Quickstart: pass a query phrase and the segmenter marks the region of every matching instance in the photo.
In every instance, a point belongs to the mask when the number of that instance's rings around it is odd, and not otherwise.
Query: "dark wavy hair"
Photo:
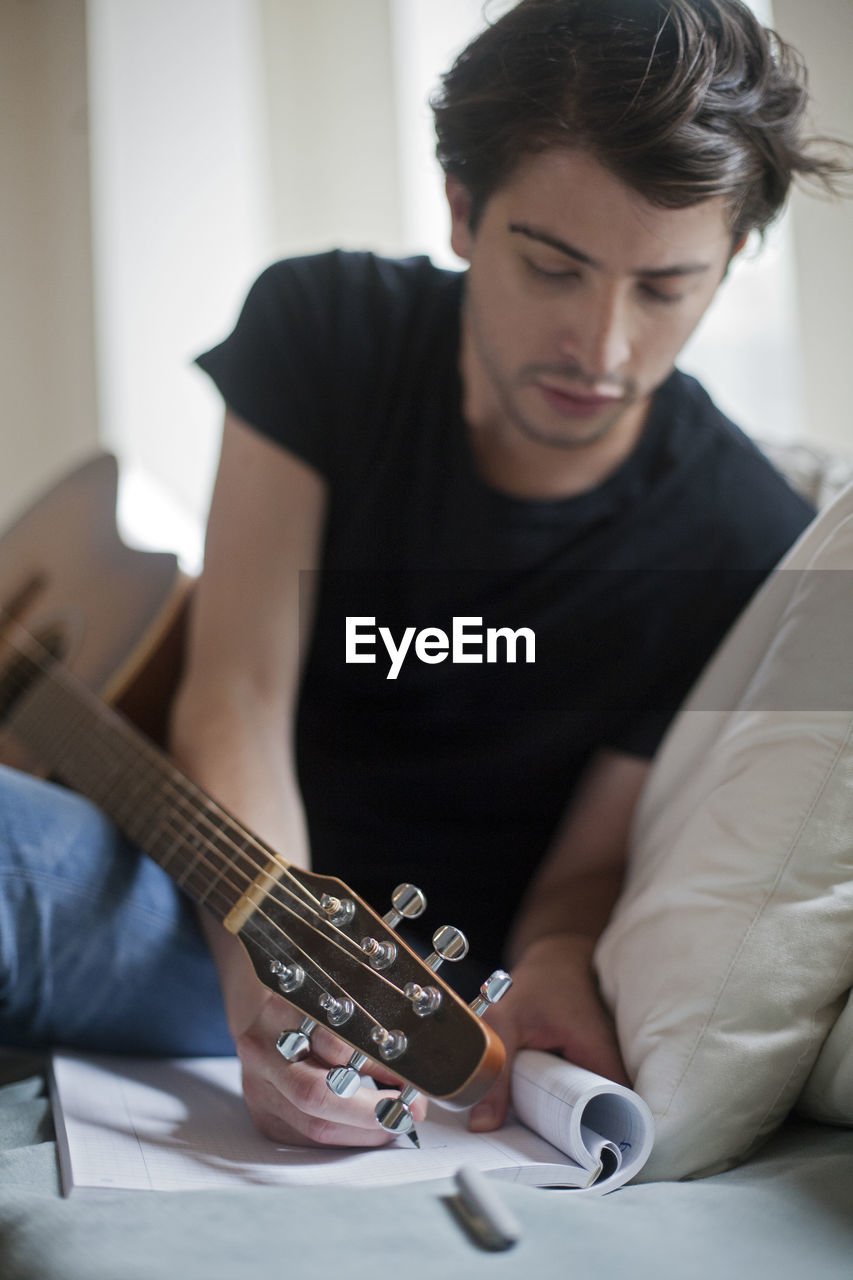
[[[806,70],[799,54],[759,22],[741,0],[523,0],[487,28],[459,55],[432,100],[437,136],[437,156],[446,173],[460,179],[472,196],[472,227],[490,195],[507,180],[523,156],[557,147],[582,147],[655,206],[680,209],[720,194],[728,201],[733,238],[738,241],[752,229],[763,231],[781,209],[795,175],[813,179],[833,191],[838,176],[851,170],[840,144],[821,138],[803,138],[804,116],[808,98]]]

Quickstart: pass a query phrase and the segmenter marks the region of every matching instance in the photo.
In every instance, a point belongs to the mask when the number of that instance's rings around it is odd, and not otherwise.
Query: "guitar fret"
[[[173,855],[183,847],[183,838],[180,834],[168,829],[161,829],[154,838],[148,842],[146,851],[162,868],[168,872],[170,862]],[[160,847],[161,843],[165,844],[165,848]]]
[[[89,693],[50,671],[40,673],[40,677],[17,702],[7,723],[12,732],[35,753],[57,778],[96,803],[131,841],[144,849],[192,898],[205,903],[224,918],[257,874],[258,856],[265,862],[268,853],[250,853],[248,833],[189,780],[180,775],[168,758],[144,739],[133,740],[135,733],[120,716]],[[85,754],[78,749],[81,738],[88,742]],[[179,858],[183,864],[176,873],[174,866]]]
[[[186,839],[185,848],[192,853],[182,870],[175,878],[179,885],[186,888],[195,897],[203,901],[207,891],[207,877],[202,877],[202,884],[198,887],[198,863],[211,853],[213,849],[209,841],[204,838],[194,829]],[[206,800],[202,802],[202,810],[207,811],[210,807]],[[208,814],[204,811],[203,820],[209,821]]]

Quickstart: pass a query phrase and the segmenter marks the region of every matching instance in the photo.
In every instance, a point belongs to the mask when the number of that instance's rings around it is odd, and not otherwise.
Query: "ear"
[[[742,251],[748,240],[748,235],[743,235],[734,245],[732,249],[729,261],[730,262]]]
[[[470,193],[460,180],[448,174],[445,184],[445,189],[451,217],[451,247],[458,257],[470,262],[473,239],[470,223],[472,203]]]
[[[728,278],[730,269],[733,262],[743,249],[746,244],[748,239],[748,235],[743,235],[738,241],[734,242],[728,260],[726,261],[725,268],[720,283],[724,281]]]

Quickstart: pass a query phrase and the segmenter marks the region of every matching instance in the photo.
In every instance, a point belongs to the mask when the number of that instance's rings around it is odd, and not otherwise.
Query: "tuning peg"
[[[335,1027],[343,1025],[352,1015],[355,1007],[353,1002],[348,996],[335,997],[328,993],[324,993],[320,998],[318,1003],[325,1012],[330,1025]]]
[[[355,903],[350,899],[341,899],[325,893],[320,897],[320,905],[331,924],[338,926],[348,924],[353,918],[355,914]]]
[[[367,1056],[356,1050],[345,1066],[340,1066],[330,1069],[326,1077],[326,1083],[328,1088],[339,1097],[349,1097],[355,1094],[362,1083],[360,1071],[367,1061]]]
[[[375,1109],[375,1115],[378,1122],[386,1131],[395,1135],[407,1134],[416,1145],[420,1146],[414,1128],[414,1118],[411,1111],[411,1103],[418,1095],[418,1091],[410,1086],[405,1086],[397,1098],[386,1098],[379,1102]]]
[[[270,963],[270,971],[276,977],[279,988],[284,994],[292,993],[305,982],[305,971],[297,964],[286,964],[274,958]]]
[[[513,981],[510,975],[505,971],[500,969],[493,972],[481,986],[479,996],[470,1002],[469,1007],[477,1016],[482,1016],[487,1009],[501,1000],[511,986]]]
[[[433,935],[432,939],[434,950],[426,959],[425,963],[434,971],[438,970],[444,961],[457,962],[464,958],[469,948],[468,940],[462,931],[452,926],[441,926]]]
[[[317,1024],[312,1018],[306,1016],[297,1029],[283,1032],[276,1041],[276,1048],[288,1062],[296,1062],[307,1056],[310,1051],[310,1034]]]
[[[392,942],[380,942],[376,939],[368,936],[361,939],[361,947],[366,956],[371,967],[379,971],[389,968],[397,958],[397,946]]]
[[[397,1059],[406,1051],[408,1044],[406,1035],[401,1030],[390,1030],[377,1025],[371,1033],[371,1039],[377,1045],[379,1053],[383,1060],[387,1062]]]
[[[403,918],[414,919],[422,915],[426,908],[427,903],[426,898],[422,891],[409,883],[402,883],[395,888],[392,894],[392,908],[383,916],[383,920],[391,929],[396,928]]]
[[[439,989],[431,985],[423,987],[416,983],[408,982],[404,989],[404,994],[411,1004],[415,1014],[420,1017],[425,1017],[431,1015],[441,1006],[442,994]]]

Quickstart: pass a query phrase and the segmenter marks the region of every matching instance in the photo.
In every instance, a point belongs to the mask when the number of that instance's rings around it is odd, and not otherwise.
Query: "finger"
[[[331,1031],[321,1025],[316,1025],[309,1035],[310,1057],[318,1063],[328,1066],[339,1065],[346,1062],[352,1055],[353,1049]],[[293,1029],[289,1026],[287,1030]]]
[[[316,1146],[375,1147],[387,1144],[393,1136],[381,1128],[374,1114],[376,1105],[385,1094],[374,1089],[364,1088],[351,1098],[339,1099],[326,1088],[324,1070],[303,1062],[287,1066],[283,1078],[268,1079],[255,1076],[244,1078],[244,1093],[255,1124],[274,1141]]]
[[[553,1043],[547,1046],[573,1064],[584,1068],[605,1078],[630,1087],[630,1081],[622,1058],[614,1024],[607,1012],[600,1005],[590,1008],[584,1018],[584,1033],[582,1041],[571,1034],[555,1037]]]
[[[397,1094],[365,1086],[350,1098],[342,1099],[333,1094],[326,1085],[325,1070],[305,1062],[286,1065],[271,1077],[252,1077],[244,1080],[244,1090],[255,1121],[263,1131],[277,1140],[322,1145],[362,1146],[373,1147],[386,1144],[394,1136],[381,1128],[375,1114],[376,1107],[383,1098],[393,1097]],[[414,1120],[418,1124],[424,1117],[427,1108],[425,1099],[415,1099],[411,1105]]]
[[[371,1083],[349,1098],[340,1098],[327,1087],[326,1078],[330,1067],[348,1063],[354,1050],[321,1023],[310,1031],[308,1055],[297,1061],[288,1061],[276,1051],[276,1043],[283,1030],[295,1030],[304,1019],[300,1011],[272,994],[255,1021],[237,1040],[237,1050],[243,1066],[243,1089],[255,1126],[276,1141],[321,1144],[376,1146],[390,1141],[391,1136],[380,1127],[374,1113],[381,1098],[395,1095],[378,1091]],[[400,1086],[399,1077],[382,1064],[365,1065],[363,1073],[366,1079],[374,1075],[382,1083]],[[425,1117],[426,1101],[417,1097],[410,1106],[416,1123]]]
[[[614,1038],[602,1038],[602,1042],[582,1053],[575,1051],[574,1045],[566,1045],[562,1054],[567,1060],[605,1078],[630,1088],[632,1084],[624,1063],[618,1046]]]
[[[487,1132],[499,1127],[505,1122],[510,1100],[511,1067],[518,1045],[517,1035],[512,1034],[510,1025],[506,1025],[500,1033],[506,1052],[506,1059],[502,1070],[497,1079],[481,1101],[473,1107],[469,1116],[468,1127],[473,1132]]]
[[[329,1066],[346,1062],[353,1051],[335,1036],[319,1027],[312,1034],[312,1050],[309,1056],[299,1061],[287,1061],[276,1052],[266,1029],[257,1026],[239,1040],[238,1049],[243,1066],[243,1090],[254,1122],[260,1130],[277,1141],[322,1144],[376,1146],[387,1142],[391,1137],[379,1125],[375,1115],[376,1106],[383,1097],[396,1095],[365,1086],[348,1098],[341,1098],[331,1091],[326,1082]],[[426,1101],[419,1098],[412,1103],[412,1112],[416,1122],[424,1118]],[[317,1060],[320,1053],[325,1061]]]
[[[505,1121],[509,1104],[509,1073],[504,1072],[483,1100],[474,1106],[469,1116],[468,1127],[472,1132],[487,1132],[499,1128]]]
[[[269,1047],[277,1047],[284,1033],[297,1031],[306,1019],[298,1009],[276,996],[272,996],[258,1017],[236,1041],[238,1054],[245,1061],[247,1057],[266,1056]],[[352,1048],[322,1024],[315,1024],[305,1035],[308,1053],[317,1061],[329,1065],[339,1065],[347,1061],[353,1052]]]
[[[311,1058],[330,1067],[346,1064],[355,1052],[359,1052],[321,1024],[317,1024],[309,1034],[310,1054]],[[265,1014],[263,1022],[271,1027],[270,1035],[271,1043],[275,1043],[283,1032],[297,1029],[302,1019],[300,1012],[280,999],[276,999],[274,1010],[283,1020],[280,1025]],[[359,1068],[361,1075],[388,1087],[404,1087],[399,1075],[383,1062],[368,1058],[363,1067]],[[258,1028],[252,1028],[253,1039]],[[279,1029],[273,1032],[273,1024]]]

